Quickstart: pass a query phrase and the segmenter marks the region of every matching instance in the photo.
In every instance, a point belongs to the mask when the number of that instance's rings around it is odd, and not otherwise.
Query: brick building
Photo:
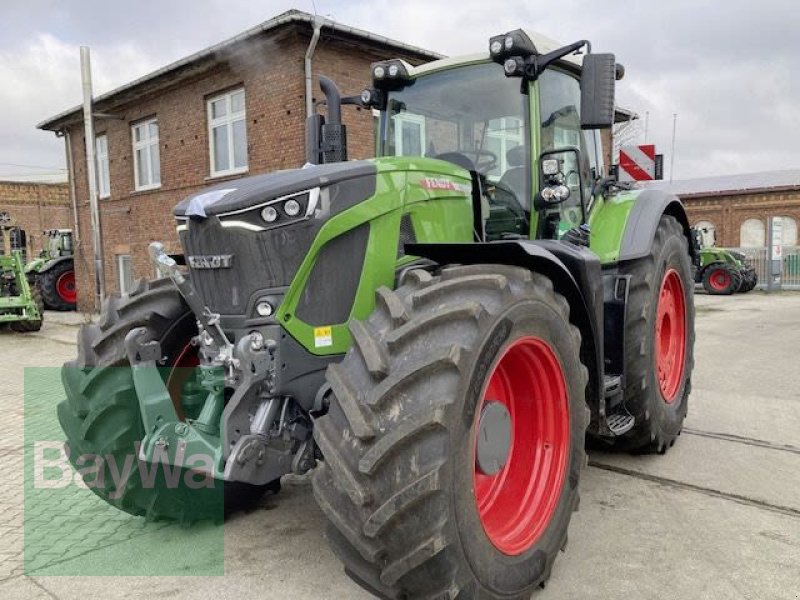
[[[169,252],[180,251],[171,210],[181,199],[205,186],[242,176],[301,166],[304,161],[306,101],[305,60],[317,23],[321,23],[319,40],[311,58],[314,101],[321,99],[316,77],[322,73],[333,78],[346,94],[358,93],[369,84],[369,65],[375,61],[398,56],[415,65],[442,57],[438,54],[331,21],[315,22],[314,16],[291,10],[233,38],[185,58],[95,99],[94,106],[101,221],[104,243],[106,291],[124,290],[136,278],[155,275],[147,256],[147,245],[154,240],[164,241]],[[78,254],[89,259],[75,261],[80,310],[94,310],[94,277],[82,113],[79,106],[37,125],[65,137],[71,157],[70,176],[75,183],[79,219]],[[375,154],[372,112],[346,106],[342,113],[348,128],[349,158],[365,158]]]
[[[73,220],[67,183],[40,183],[9,181],[0,181],[0,218],[4,225],[13,225],[21,227],[27,233],[27,250],[29,258],[36,255],[42,250],[42,231],[48,229],[72,228]]]
[[[766,245],[767,218],[781,216],[783,228],[783,246],[798,246],[798,225],[800,221],[800,169],[704,178],[666,183],[651,184],[667,189],[680,197],[686,206],[691,224],[707,229],[706,242],[714,241],[718,247],[729,247],[760,248]]]

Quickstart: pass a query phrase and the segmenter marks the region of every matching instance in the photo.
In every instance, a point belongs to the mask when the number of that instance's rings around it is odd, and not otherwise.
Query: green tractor
[[[7,325],[13,332],[31,332],[40,330],[44,312],[41,291],[35,279],[27,276],[24,269],[26,238],[25,231],[16,226],[2,225],[0,229],[0,325]]]
[[[154,242],[149,254],[165,279],[141,282],[128,294],[107,299],[101,319],[80,331],[78,357],[62,370],[67,399],[57,407],[73,465],[88,464],[79,457],[104,454],[106,464],[133,464],[127,485],[116,486],[109,472],[92,491],[131,514],[185,520],[208,518],[278,487],[282,475],[315,470],[312,490],[328,522],[327,537],[351,579],[381,598],[524,598],[547,580],[579,501],[579,482],[586,459],[584,438],[631,453],[665,453],[680,435],[690,393],[694,342],[693,245],[685,211],[677,197],[658,190],[632,190],[605,174],[599,131],[614,123],[614,83],[624,72],[612,54],[591,53],[586,40],[563,46],[520,29],[491,38],[488,53],[413,67],[398,59],[372,64],[373,87],[344,99],[331,79],[320,78],[328,110],[307,120],[308,167],[253,176],[206,189],[177,204],[175,214],[187,269]],[[377,158],[348,162],[343,104],[379,110]],[[168,485],[143,483],[140,470],[162,463],[187,474]]]
[[[758,280],[757,272],[745,254],[738,251],[722,248],[702,246],[702,231],[694,230],[696,253],[694,269],[695,275],[695,283],[701,284],[707,293],[713,295],[730,295],[734,293],[744,293],[750,291],[756,287]]]
[[[45,246],[39,256],[25,265],[25,272],[36,276],[40,285],[45,306],[49,309],[62,311],[75,310],[77,301],[77,293],[74,269],[73,246],[73,235],[71,229],[51,229],[43,232],[45,239]]]

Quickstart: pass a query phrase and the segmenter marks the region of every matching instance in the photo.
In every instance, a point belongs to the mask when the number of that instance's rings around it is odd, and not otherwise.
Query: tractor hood
[[[213,215],[226,214],[248,208],[313,188],[337,184],[350,179],[376,175],[377,171],[375,163],[370,161],[352,161],[320,165],[309,165],[303,168],[273,172],[224,182],[203,190],[184,199],[174,209],[175,216],[179,218],[184,217],[203,218]]]

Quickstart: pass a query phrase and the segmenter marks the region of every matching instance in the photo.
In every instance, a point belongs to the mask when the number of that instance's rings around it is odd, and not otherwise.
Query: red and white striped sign
[[[619,179],[623,181],[647,181],[654,180],[656,175],[656,152],[655,145],[639,145],[637,146],[625,146],[620,149],[619,158]]]

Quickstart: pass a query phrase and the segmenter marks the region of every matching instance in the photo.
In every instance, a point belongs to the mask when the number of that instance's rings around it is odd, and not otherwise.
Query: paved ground
[[[744,296],[714,297],[698,295],[697,356],[693,391],[685,432],[666,457],[636,457],[593,454],[582,481],[582,505],[571,525],[569,547],[557,562],[551,582],[537,600],[630,598],[651,599],[799,599],[800,593],[800,387],[796,382],[800,315],[800,294],[767,295],[752,293]],[[324,543],[320,513],[314,503],[307,477],[288,480],[280,496],[265,499],[257,510],[228,519],[224,527],[224,577],[57,577],[26,574],[23,564],[23,367],[58,365],[75,354],[73,342],[80,316],[49,313],[44,330],[28,336],[0,333],[0,364],[6,365],[0,395],[3,427],[0,448],[0,598],[172,597],[187,598],[369,598],[346,578]],[[161,548],[180,548],[163,561],[168,571],[180,572],[186,558],[221,531],[198,531],[145,523],[106,507],[87,491],[75,490],[67,507],[43,511],[29,504],[28,543],[27,572],[71,574],[84,570],[108,575],[135,572],[138,561]],[[28,407],[28,436],[52,414]],[[57,376],[37,376],[42,393],[57,396]],[[95,523],[88,534],[80,519]],[[39,531],[49,531],[46,540],[36,538]]]

